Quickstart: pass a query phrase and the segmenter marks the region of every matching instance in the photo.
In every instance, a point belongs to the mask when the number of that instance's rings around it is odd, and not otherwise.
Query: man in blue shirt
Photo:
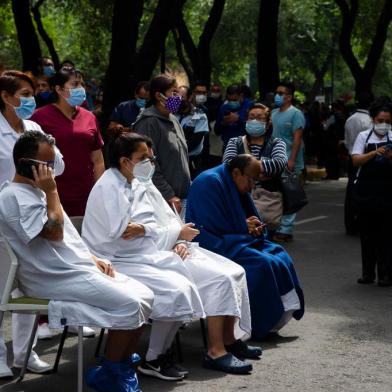
[[[284,140],[286,144],[287,158],[288,156],[287,170],[294,172],[299,175],[304,168],[303,139],[302,141],[303,130],[305,126],[305,118],[301,111],[292,105],[294,94],[294,86],[290,83],[281,82],[276,89],[275,100],[275,104],[277,108],[273,110],[271,115],[273,127],[273,136]],[[290,214],[288,215],[283,215],[280,228],[277,231],[274,237],[274,241],[280,242],[291,241],[293,238],[293,228],[296,214]]]
[[[145,107],[147,102],[149,99],[149,82],[142,81],[137,84],[135,91],[135,99],[123,102],[120,103],[114,110],[110,118],[110,122],[108,128],[109,129],[118,127],[118,126],[130,128],[135,121],[139,114],[141,110]]]

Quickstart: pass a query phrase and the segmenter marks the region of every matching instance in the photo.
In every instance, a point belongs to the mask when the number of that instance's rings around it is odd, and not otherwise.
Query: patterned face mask
[[[178,112],[179,108],[180,108],[181,102],[182,99],[180,95],[178,95],[167,97],[165,95],[161,94],[162,98],[164,98],[166,102],[165,103],[165,107],[169,112],[174,114],[174,113]]]

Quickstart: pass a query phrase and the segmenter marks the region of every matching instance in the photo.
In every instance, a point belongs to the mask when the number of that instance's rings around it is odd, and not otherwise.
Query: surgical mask
[[[207,100],[207,99],[206,95],[202,94],[199,94],[195,95],[195,101],[197,105],[199,105],[204,104]]]
[[[140,108],[144,108],[146,105],[146,99],[139,98],[138,97],[135,101],[136,106]]]
[[[391,124],[385,123],[379,123],[374,125],[374,130],[377,134],[381,136],[385,136],[390,130],[391,132]]]
[[[211,95],[211,98],[215,99],[219,99],[221,95],[220,93],[216,92],[211,92],[210,97]]]
[[[162,97],[166,100],[165,104],[165,108],[171,113],[173,114],[178,112],[179,109],[181,104],[182,98],[180,95],[171,96],[167,97],[165,95],[161,94]]]
[[[248,120],[246,123],[246,131],[249,136],[259,137],[264,135],[266,131],[266,123],[255,119],[253,120]]]
[[[240,108],[240,104],[239,101],[229,101],[227,104],[228,108],[231,110],[238,110]]]
[[[284,103],[284,99],[282,95],[276,94],[274,98],[274,102],[277,107],[281,107],[283,104]]]
[[[36,107],[36,103],[34,97],[20,97],[20,106],[14,108],[16,115],[21,119],[29,119],[32,115],[33,114]]]
[[[73,107],[81,105],[86,99],[86,93],[84,88],[82,87],[78,87],[80,88],[75,88],[69,89],[70,93],[70,96],[65,100],[67,101],[69,105],[73,106]]]
[[[51,65],[49,66],[44,66],[43,69],[43,74],[46,76],[50,77],[54,75],[55,73],[54,67]]]
[[[150,158],[146,160],[142,161],[135,164],[133,170],[133,175],[138,181],[143,182],[147,182],[151,180],[155,171],[155,166],[151,163]]]

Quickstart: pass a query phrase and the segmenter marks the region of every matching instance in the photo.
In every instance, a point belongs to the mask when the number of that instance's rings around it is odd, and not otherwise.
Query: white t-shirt
[[[369,129],[372,127],[372,120],[370,116],[368,111],[364,110],[358,110],[351,116],[347,120],[345,124],[345,144],[350,154],[352,154],[353,147],[356,139],[359,134],[360,133]]]
[[[386,135],[381,138],[375,134],[376,133],[371,131],[373,129],[369,129],[360,133],[357,137],[355,141],[354,146],[352,151],[352,155],[364,154],[365,152],[365,148],[366,144],[379,144],[387,142],[388,140],[392,142],[392,131],[389,131],[388,136]],[[368,137],[370,132],[371,132],[373,133],[372,134],[367,142],[366,141]]]
[[[14,146],[21,134],[16,132],[10,125],[1,112],[0,113],[0,185],[7,180],[11,181],[15,174],[15,168],[12,155]],[[64,166],[63,157],[59,150],[56,147],[56,155],[54,167],[55,176],[61,175],[64,170]],[[38,131],[43,132],[40,126],[35,122],[28,120],[22,120],[24,129],[26,131]]]

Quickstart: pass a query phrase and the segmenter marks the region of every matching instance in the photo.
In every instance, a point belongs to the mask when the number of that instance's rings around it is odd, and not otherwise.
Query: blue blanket
[[[201,234],[196,239],[202,247],[226,257],[241,265],[246,270],[250,301],[252,321],[252,336],[256,339],[261,339],[267,335],[269,331],[275,327],[283,315],[284,308],[280,297],[295,289],[301,302],[301,309],[295,311],[293,315],[298,321],[304,315],[304,297],[291,258],[282,247],[269,241],[263,235],[256,238],[248,233],[246,218],[243,205],[238,191],[225,164],[224,164],[200,174],[192,184],[187,201],[186,221],[195,223]],[[253,211],[253,215],[259,216],[250,195],[244,195],[247,206],[246,211]]]

